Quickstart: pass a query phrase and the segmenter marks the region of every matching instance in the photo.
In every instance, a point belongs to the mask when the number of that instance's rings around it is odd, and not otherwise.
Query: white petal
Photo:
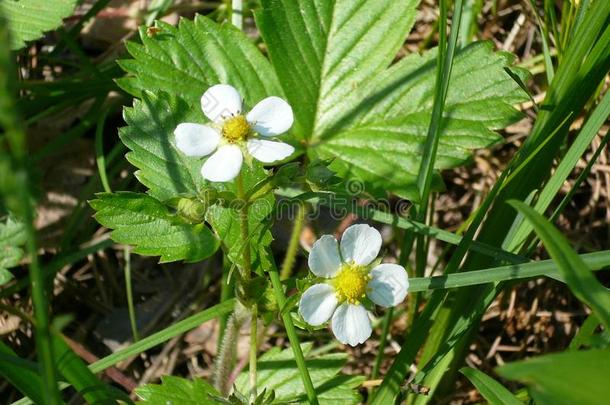
[[[242,109],[242,99],[238,91],[232,86],[224,84],[219,84],[211,87],[204,93],[201,99],[201,106],[203,111],[207,118],[215,122],[220,122],[226,118],[235,115],[240,114]]]
[[[281,98],[275,96],[271,96],[262,100],[247,114],[246,118],[256,132],[264,136],[274,136],[279,135],[289,130],[292,125],[294,120],[292,108],[286,101]]]
[[[335,291],[333,287],[327,284],[315,284],[307,289],[302,296],[299,305],[299,312],[305,321],[312,326],[318,326],[328,321],[336,309],[337,303],[337,299]]]
[[[264,163],[271,163],[285,159],[293,153],[295,149],[291,145],[281,142],[272,141],[257,139],[250,139],[247,143],[248,150],[254,158]]]
[[[362,343],[368,339],[372,332],[371,323],[367,311],[363,306],[344,303],[337,308],[332,318],[332,330],[336,338],[343,343],[355,346]]]
[[[341,266],[341,261],[339,253],[338,243],[334,237],[330,235],[324,235],[315,242],[309,255],[308,262],[309,267],[316,276],[321,277],[329,278],[335,275]]]
[[[409,284],[407,272],[401,265],[387,263],[381,264],[373,269],[370,274],[371,278],[367,286],[367,296],[376,304],[385,307],[392,307],[402,302],[406,297]]]
[[[180,123],[173,132],[176,138],[176,147],[187,156],[196,157],[206,156],[214,151],[218,145],[221,135],[217,130],[211,127],[204,125],[192,123]]]
[[[379,253],[382,242],[381,234],[374,228],[365,224],[351,225],[343,234],[341,241],[341,253],[344,261],[349,262],[353,260],[356,264],[363,265],[367,265],[375,259]]]
[[[206,179],[213,182],[227,182],[232,180],[239,174],[243,160],[243,156],[239,147],[235,145],[226,145],[221,147],[211,156],[207,159],[202,168],[201,171],[202,176]]]

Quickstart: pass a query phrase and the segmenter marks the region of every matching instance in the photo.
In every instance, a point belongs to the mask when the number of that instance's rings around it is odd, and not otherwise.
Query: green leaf
[[[589,306],[604,324],[606,328],[610,328],[610,291],[598,282],[586,264],[574,251],[562,234],[547,220],[533,209],[522,202],[512,199],[509,204],[522,213],[532,224],[536,233],[543,243],[550,256],[556,263],[561,274],[572,291],[578,298]]]
[[[312,348],[312,343],[305,343],[301,346],[306,359],[306,364],[321,404],[358,404],[362,399],[356,389],[363,381],[364,377],[350,376],[340,374],[341,370],[345,364],[348,355],[341,353],[335,353],[313,356],[307,358]],[[275,392],[275,399],[273,403],[281,404],[292,402],[307,403],[304,387],[291,349],[282,349],[274,347],[259,358],[257,364],[258,375],[257,386],[259,391],[266,390]],[[240,392],[248,392],[248,374],[244,371],[236,380],[235,385]]]
[[[8,218],[5,223],[0,223],[0,285],[4,284],[12,279],[12,274],[7,270],[10,268],[18,265],[24,254],[23,250],[20,246],[26,243],[26,235],[25,228],[22,223],[15,221],[10,218]]]
[[[465,367],[459,370],[464,375],[465,375],[481,394],[489,403],[491,405],[523,405],[523,402],[519,401],[511,392],[498,382],[484,373],[476,369]]]
[[[210,395],[219,396],[220,394],[214,387],[202,379],[198,378],[191,380],[168,375],[161,377],[161,384],[149,384],[136,388],[135,392],[142,401],[137,402],[150,405],[162,405],[173,404],[196,405],[217,404],[218,402],[211,398]]]
[[[271,59],[287,97],[295,112],[295,133],[302,139],[317,139],[325,129],[339,121],[348,111],[343,107],[356,88],[380,73],[392,62],[413,24],[418,0],[399,1],[385,0],[372,1],[360,0],[356,1],[342,0],[331,2],[324,0],[300,0],[288,2],[273,0],[262,0],[262,8],[255,15],[257,25],[265,41]]]
[[[153,36],[148,36],[144,27],[140,30],[141,44],[133,42],[127,43],[127,48],[133,59],[119,61],[121,67],[129,73],[128,77],[116,80],[122,88],[138,98],[145,91],[156,93],[163,91],[184,99],[192,110],[198,112],[203,120],[199,101],[207,88],[218,83],[227,83],[238,89],[247,106],[251,107],[257,102],[270,95],[283,95],[275,74],[269,63],[251,41],[241,32],[229,24],[220,25],[205,17],[197,15],[194,20],[181,19],[178,28],[158,20],[156,26],[162,30]]]
[[[63,19],[71,15],[78,0],[0,0],[0,14],[4,15],[8,21],[11,39],[9,47],[13,50],[19,49],[24,46],[26,41],[34,40],[42,37],[43,33],[54,29],[62,25]]]
[[[410,198],[415,198],[417,176],[431,116],[434,91],[435,66],[437,49],[433,49],[421,55],[410,55],[388,69],[366,85],[354,92],[353,101],[348,100],[343,104],[352,110],[341,122],[320,135],[321,141],[313,147],[314,152],[323,158],[338,157],[333,168],[342,173],[348,173],[370,183],[376,188],[396,192]],[[494,130],[502,128],[521,118],[520,114],[511,104],[527,100],[527,96],[505,71],[513,60],[507,53],[493,53],[489,42],[478,42],[456,52],[445,105],[440,137],[434,167],[439,170],[454,167],[468,162],[473,149],[484,148],[498,142],[502,139]],[[438,189],[440,183],[438,177],[432,187]]]
[[[124,109],[124,118],[128,126],[120,129],[120,137],[124,144],[131,150],[126,156],[128,161],[139,169],[135,174],[139,181],[149,188],[149,194],[158,199],[164,201],[182,194],[197,195],[204,187],[205,183],[200,171],[202,164],[201,159],[187,157],[176,149],[173,131],[180,122],[202,122],[203,116],[199,108],[192,108],[184,101],[166,93],[155,93],[143,92],[140,100],[134,100],[133,107]]]
[[[608,382],[610,374],[610,349],[605,349],[563,353],[541,356],[527,360],[508,364],[496,369],[497,373],[505,378],[518,381],[527,385],[530,393],[538,405],[546,405],[599,404],[610,398],[610,386]]]
[[[97,212],[94,217],[103,225],[112,229],[111,237],[115,242],[136,245],[134,252],[144,255],[161,256],[160,261],[165,262],[184,260],[188,262],[196,262],[208,257],[216,251],[220,244],[209,228],[202,224],[190,224],[178,216],[170,213],[167,207],[153,197],[143,194],[128,192],[118,192],[116,193],[100,193],[90,204]]]

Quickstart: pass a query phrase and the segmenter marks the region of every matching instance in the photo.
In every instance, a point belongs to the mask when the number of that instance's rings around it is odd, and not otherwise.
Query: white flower
[[[201,107],[206,117],[212,121],[209,125],[190,123],[180,123],[174,131],[177,148],[186,155],[192,157],[201,157],[212,154],[201,168],[201,175],[209,181],[218,182],[231,181],[239,174],[244,158],[248,160],[253,157],[265,164],[285,159],[294,152],[294,147],[285,143],[266,140],[261,138],[277,136],[289,130],[293,123],[293,113],[289,104],[281,98],[273,96],[263,99],[247,114],[242,114],[242,98],[236,89],[229,85],[219,84],[211,87],[201,97]]]
[[[309,256],[308,264],[312,272],[317,276],[329,280],[311,286],[303,293],[299,305],[299,312],[305,321],[311,325],[318,326],[332,318],[331,327],[336,338],[343,343],[355,346],[368,339],[372,331],[369,313],[361,303],[362,298],[368,297],[373,303],[385,307],[395,306],[405,299],[409,285],[407,273],[401,265],[385,263],[375,266],[371,265],[379,253],[382,242],[381,235],[376,229],[365,224],[350,226],[343,234],[340,247],[336,239],[330,235],[324,235],[315,242]]]

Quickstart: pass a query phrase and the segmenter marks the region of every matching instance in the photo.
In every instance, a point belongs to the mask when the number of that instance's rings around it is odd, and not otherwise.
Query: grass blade
[[[484,269],[429,277],[417,277],[409,279],[409,292],[427,291],[430,290],[458,288],[475,285],[543,276],[551,278],[565,283],[563,274],[558,270],[558,266],[551,260],[545,260],[521,264]],[[610,264],[610,250],[598,252],[578,256],[586,266],[592,270],[599,270]]]
[[[542,214],[548,208],[563,184],[604,123],[610,115],[610,92],[607,92],[586,123],[558,166],[556,170],[543,189],[534,207],[535,211]],[[524,222],[515,234],[507,250],[513,251],[525,240],[532,230],[532,224]],[[603,148],[602,144],[599,148]]]
[[[189,317],[134,343],[129,346],[99,360],[91,364],[89,367],[94,373],[100,372],[114,365],[123,360],[137,355],[174,337],[201,325],[203,323],[215,318],[229,313],[233,310],[235,303],[235,299],[230,299]]]
[[[574,294],[594,311],[606,328],[610,328],[610,291],[600,284],[595,278],[586,264],[574,251],[562,234],[546,219],[530,207],[519,201],[511,200],[510,204],[524,215],[532,224],[536,233],[542,241],[551,258],[555,261],[566,282]]]
[[[459,370],[463,375],[467,377],[470,381],[487,401],[488,401],[490,405],[523,405],[523,402],[519,401],[510,391],[498,382],[486,374],[474,368],[465,367]]]
[[[6,205],[16,213],[24,223],[27,237],[26,246],[30,260],[29,269],[36,327],[36,345],[42,379],[42,384],[46,404],[60,404],[61,402],[57,385],[57,371],[55,367],[51,339],[49,313],[49,305],[47,295],[47,284],[38,259],[37,239],[33,221],[33,210],[31,206],[30,181],[28,170],[28,155],[24,130],[18,117],[13,98],[15,78],[11,76],[15,73],[12,63],[12,57],[7,46],[2,46],[0,52],[0,125],[4,130],[4,136],[7,145],[6,152],[0,143],[0,167],[4,167],[2,175],[4,178],[0,185],[0,191],[7,200]],[[0,43],[9,44],[9,37],[6,23],[0,20]]]
[[[308,402],[313,405],[319,404],[313,383],[310,376],[296,331],[289,312],[283,312],[281,315],[284,325],[293,353],[294,357],[301,375],[302,382],[306,391]],[[273,268],[268,272],[279,308],[284,308],[286,303],[286,298],[277,269],[273,264]]]
[[[38,372],[38,364],[25,360],[17,356],[9,346],[0,341],[0,375],[9,382],[23,394],[31,399],[38,404],[43,404],[45,396],[42,391],[42,381]]]

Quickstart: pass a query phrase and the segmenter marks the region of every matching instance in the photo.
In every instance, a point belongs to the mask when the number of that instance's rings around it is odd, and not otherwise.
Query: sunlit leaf
[[[483,372],[472,368],[465,367],[459,370],[460,372],[465,375],[478,390],[484,398],[488,401],[490,405],[523,405],[523,402],[519,401],[510,391],[501,384]]]
[[[210,396],[219,396],[218,391],[203,379],[197,378],[190,380],[170,375],[161,377],[161,384],[149,384],[138,387],[135,391],[138,396],[142,401],[137,403],[152,405],[167,405],[169,404],[198,405],[219,404]]]
[[[26,41],[34,40],[42,37],[43,33],[54,29],[58,27],[63,23],[63,19],[71,15],[78,0],[0,0],[0,11],[8,21],[11,37],[10,45],[11,49],[18,49],[24,46]]]

